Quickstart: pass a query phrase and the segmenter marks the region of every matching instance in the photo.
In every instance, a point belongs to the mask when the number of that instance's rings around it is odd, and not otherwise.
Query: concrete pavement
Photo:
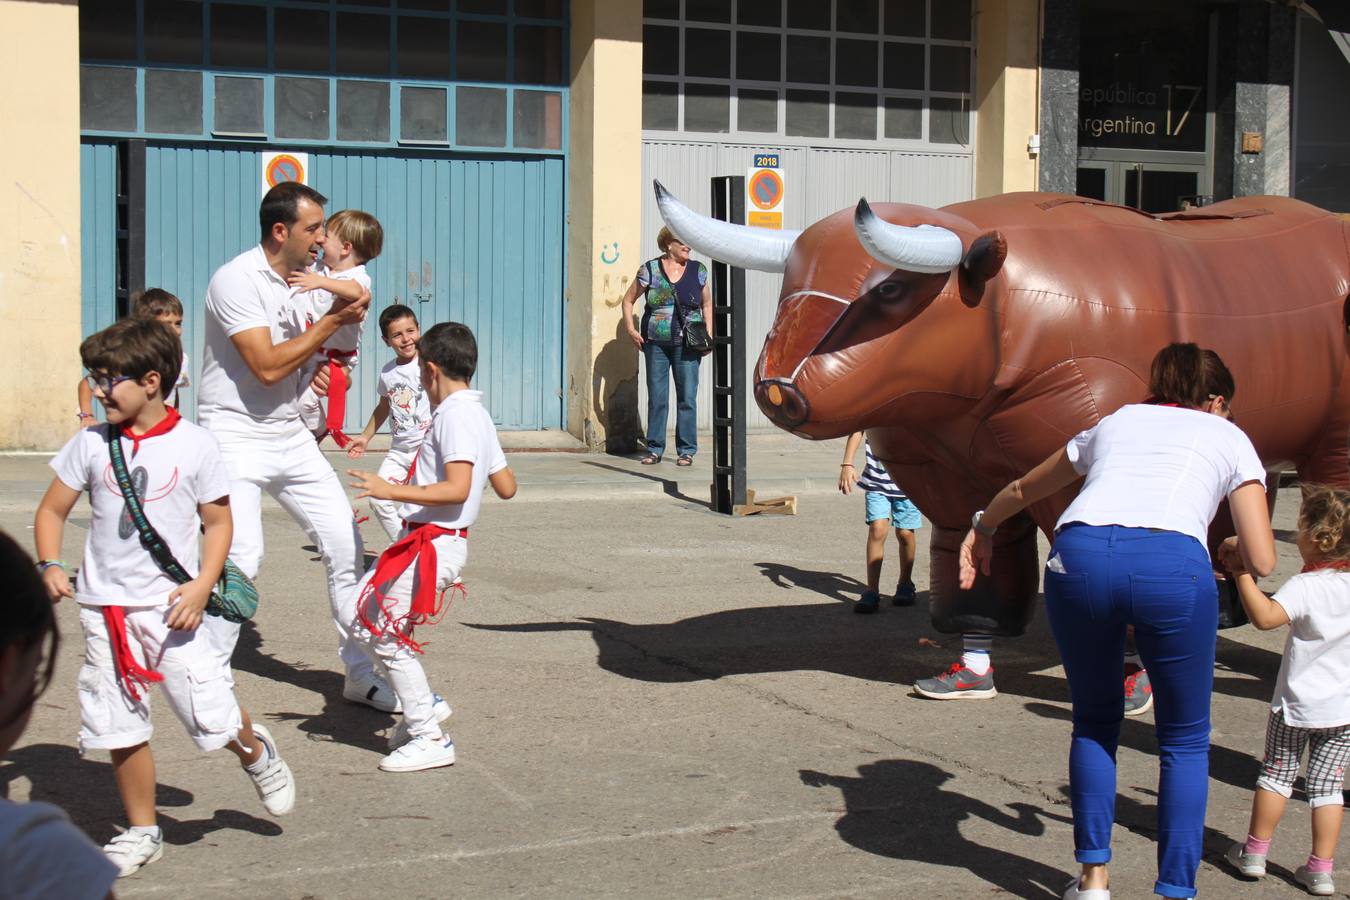
[[[448,725],[460,752],[453,769],[393,776],[375,770],[393,717],[343,702],[321,566],[299,529],[277,506],[267,506],[263,606],[234,658],[240,701],[274,732],[298,779],[299,801],[292,816],[270,819],[228,754],[199,755],[161,702],[154,710],[165,857],[116,888],[121,897],[408,897],[1055,897],[1074,871],[1066,783],[1069,724],[1066,685],[1041,614],[1026,637],[995,644],[998,699],[979,703],[938,703],[912,697],[907,685],[948,665],[959,641],[931,631],[926,610],[926,535],[920,538],[919,606],[853,616],[862,567],[862,499],[832,494],[841,446],[768,435],[751,439],[750,485],[763,493],[798,493],[799,516],[731,519],[707,511],[707,453],[689,470],[585,453],[510,453],[522,485],[519,500],[486,503],[465,574],[470,595],[424,632],[429,675],[456,710]],[[1308,853],[1307,809],[1292,803],[1271,854],[1271,875],[1261,885],[1237,881],[1218,860],[1228,842],[1243,836],[1283,634],[1244,628],[1220,635],[1203,896],[1247,898],[1302,895],[1289,876]],[[58,674],[20,745],[0,767],[0,781],[11,800],[43,799],[61,804],[98,842],[108,839],[122,816],[105,754],[77,757],[75,679],[81,652],[74,606],[59,609],[65,635]],[[1156,745],[1149,716],[1124,723],[1113,883],[1116,897],[1149,896],[1154,876]],[[0,527],[28,542],[32,509],[48,478],[43,457],[0,457]],[[1273,585],[1298,570],[1291,534],[1297,492],[1285,490],[1277,507],[1281,560]],[[88,509],[79,507],[67,535],[66,558],[78,558]],[[384,545],[377,526],[362,526],[371,553]],[[891,544],[883,584],[897,575]]]

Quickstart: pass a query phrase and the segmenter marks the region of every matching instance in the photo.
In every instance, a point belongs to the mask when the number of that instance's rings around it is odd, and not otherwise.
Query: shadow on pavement
[[[866,585],[855,578],[841,574],[801,569],[790,565],[772,562],[754,563],[775,586],[786,589],[798,587],[807,589],[833,600],[851,603],[856,601],[861,595]]]
[[[615,465],[587,460],[582,460],[584,465],[600,468],[660,484],[664,494],[711,511],[712,505],[710,500],[697,499],[681,492],[678,481],[643,472],[638,472]]]
[[[1007,805],[1012,812],[942,787],[953,775],[930,763],[908,760],[884,760],[859,766],[858,777],[831,775],[810,770],[800,770],[801,782],[812,787],[837,787],[842,793],[847,813],[835,824],[840,837],[849,844],[870,853],[897,859],[907,859],[969,871],[1004,893],[1023,898],[1059,898],[1073,874],[1004,850],[971,841],[961,833],[960,823],[974,816],[1021,835],[1037,836],[1045,833],[1044,819],[1067,823],[1072,819],[1023,802]],[[1068,847],[1064,857],[1072,859]]]
[[[52,744],[33,744],[11,752],[0,769],[0,796],[8,797],[10,783],[21,777],[31,783],[30,800],[50,803],[64,809],[76,826],[101,845],[114,836],[126,818],[110,763],[81,758],[74,747]],[[156,792],[156,806],[166,842],[172,845],[186,845],[201,841],[216,830],[231,829],[267,836],[279,836],[284,830],[274,822],[234,809],[219,809],[208,819],[182,820],[163,812],[164,807],[183,807],[194,803],[194,795],[182,789],[159,783]],[[240,796],[252,800],[255,792],[246,775],[241,771],[237,776]]]
[[[249,712],[261,720],[292,722],[314,742],[331,741],[383,754],[387,752],[386,741],[378,732],[391,726],[394,720],[391,716],[369,707],[348,702],[342,696],[344,680],[341,674],[333,670],[315,668],[303,663],[289,663],[262,652],[262,638],[255,624],[251,620],[242,626],[231,664],[233,669],[273,681],[289,684],[320,695],[324,701],[324,709],[318,714],[257,709]]]

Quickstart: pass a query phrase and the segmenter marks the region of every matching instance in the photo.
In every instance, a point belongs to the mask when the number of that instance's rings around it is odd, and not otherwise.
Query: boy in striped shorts
[[[846,495],[850,494],[855,484],[863,489],[865,498],[865,520],[868,526],[866,553],[867,587],[854,606],[854,613],[868,614],[877,612],[880,604],[879,588],[887,533],[893,526],[900,546],[900,576],[891,602],[897,606],[910,606],[915,603],[916,590],[911,578],[916,554],[916,533],[922,520],[919,510],[890,476],[873,454],[861,430],[850,435],[847,441],[839,479],[839,490]],[[853,463],[859,444],[864,444],[865,466],[860,478]]]

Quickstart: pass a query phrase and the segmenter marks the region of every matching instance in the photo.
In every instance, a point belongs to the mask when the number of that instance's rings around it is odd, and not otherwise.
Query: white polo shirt
[[[448,528],[468,528],[476,521],[488,476],[508,466],[490,415],[482,403],[482,391],[460,389],[446,398],[435,408],[430,428],[420,446],[412,483],[421,487],[444,480],[445,464],[452,462],[469,462],[473,464],[469,496],[462,504],[426,507],[415,504],[402,504],[399,508],[399,517],[412,522],[432,523]]]
[[[274,345],[297,337],[304,332],[306,310],[297,293],[270,267],[260,244],[227,262],[214,273],[207,288],[203,362],[198,393],[198,422],[214,431],[242,432],[259,437],[286,435],[300,427],[298,400],[301,376],[299,369],[271,386],[265,386],[251,371],[229,338],[245,330],[268,327]]]
[[[1220,502],[1239,486],[1250,481],[1265,484],[1266,471],[1248,436],[1225,418],[1196,410],[1160,405],[1134,404],[1125,406],[1071,439],[1065,448],[1076,471],[1087,476],[1085,484],[1057,523],[1057,528],[1071,522],[1165,529],[1192,536],[1203,546],[1207,545],[1208,529]]]

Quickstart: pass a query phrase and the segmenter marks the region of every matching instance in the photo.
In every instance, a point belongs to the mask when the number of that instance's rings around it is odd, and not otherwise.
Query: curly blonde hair
[[[1307,536],[1327,561],[1350,562],[1350,492],[1325,485],[1305,485],[1303,491],[1303,502],[1299,517],[1299,531]]]

